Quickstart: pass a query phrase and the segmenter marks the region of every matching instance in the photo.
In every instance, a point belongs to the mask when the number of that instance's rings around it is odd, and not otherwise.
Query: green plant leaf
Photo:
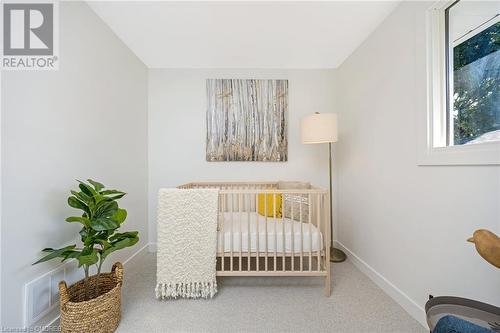
[[[88,182],[93,185],[95,190],[98,192],[100,192],[105,186],[101,183],[94,181],[91,179],[87,179]]]
[[[90,209],[89,208],[86,204],[79,200],[75,197],[74,196],[70,196],[68,199],[68,203],[71,207],[82,210],[87,213],[89,214],[90,213]]]
[[[81,253],[81,251],[68,251],[63,254],[64,258],[62,259],[62,263],[63,262],[69,259],[78,258],[78,257]]]
[[[43,262],[60,257],[64,258],[64,253],[68,251],[71,251],[76,248],[76,245],[71,245],[63,248],[59,249],[46,248],[41,251],[44,252],[48,252],[49,254],[43,257],[31,265],[34,265]]]
[[[78,222],[82,224],[88,228],[90,227],[90,221],[88,218],[84,217],[77,217],[73,216],[66,218],[67,223],[68,222]]]
[[[116,233],[109,238],[110,241],[112,242],[123,239],[124,238],[133,238],[138,236],[138,231],[130,231],[128,232],[120,233]]]
[[[99,193],[103,194],[101,195],[120,194],[126,194],[126,193],[121,191],[115,190],[105,190]]]
[[[93,247],[93,244],[95,244],[95,236],[91,236],[89,235],[83,239],[82,240],[83,243],[85,247]]]
[[[79,187],[81,191],[85,194],[90,197],[93,197],[98,194],[97,193],[92,187],[81,181],[77,181],[79,182]]]
[[[102,217],[91,221],[91,228],[96,231],[99,231],[110,230],[118,228],[120,225],[119,223],[107,217]]]
[[[84,242],[87,237],[89,236],[89,233],[86,227],[83,227],[80,231],[79,233],[81,237],[81,241]]]
[[[90,212],[92,212],[95,208],[95,201],[93,197],[90,197],[88,196],[84,193],[83,192],[71,191],[71,192],[76,198],[87,206]]]
[[[96,243],[100,244],[103,248],[104,250],[110,247],[111,245],[107,240],[101,239],[96,239]]]
[[[104,196],[106,196],[105,197],[113,200],[117,200],[121,198],[126,195],[126,193],[121,191],[113,190],[106,190],[99,193]]]
[[[89,248],[85,248],[77,257],[79,263],[79,267],[83,266],[84,265],[92,265],[97,263],[99,259],[97,254],[97,250],[90,247]]]
[[[126,195],[126,193],[121,193],[123,194],[119,194],[106,197],[109,198],[113,200],[117,200],[122,198],[122,197]]]
[[[139,240],[140,239],[136,236],[137,237],[127,237],[116,241],[110,244],[112,246],[105,250],[101,253],[101,260],[103,260],[110,254],[115,251],[128,247],[135,245]]]
[[[73,190],[69,191],[79,200],[88,205],[92,200],[89,196],[82,192],[78,192]]]
[[[102,242],[106,242],[108,238],[108,231],[97,232],[93,230],[90,231],[92,232],[88,233],[87,233],[85,237],[82,237],[82,241],[87,248],[88,245],[88,247],[92,246],[96,244],[102,244]]]
[[[111,218],[116,212],[118,210],[118,206],[117,202],[113,201],[102,201],[97,204],[94,216],[96,218],[107,217]]]
[[[127,211],[124,209],[118,208],[118,209],[112,217],[112,219],[120,224],[124,222],[127,216]]]

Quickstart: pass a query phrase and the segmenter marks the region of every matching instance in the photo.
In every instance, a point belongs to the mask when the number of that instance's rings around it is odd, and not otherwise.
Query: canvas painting
[[[225,79],[208,79],[206,83],[207,95],[207,126],[206,157],[207,161],[267,161],[278,162],[287,161],[287,131],[288,91],[288,80]]]

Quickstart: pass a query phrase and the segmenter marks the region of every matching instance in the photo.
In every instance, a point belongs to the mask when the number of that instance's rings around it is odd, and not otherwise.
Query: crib
[[[329,249],[330,239],[329,195],[327,191],[313,186],[303,189],[280,189],[277,182],[192,182],[177,187],[181,189],[219,188],[219,211],[217,231],[217,257],[216,266],[217,276],[280,276],[325,277],[325,295],[330,296],[330,253]]]

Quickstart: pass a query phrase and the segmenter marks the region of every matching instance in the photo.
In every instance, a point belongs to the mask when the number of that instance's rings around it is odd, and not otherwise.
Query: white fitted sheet
[[[224,232],[218,230],[218,253],[226,252],[231,252],[231,229],[233,235],[232,252],[248,252],[249,237],[248,226],[250,229],[250,252],[257,252],[257,237],[259,241],[259,252],[266,252],[266,217],[260,215],[255,212],[242,212],[241,215],[237,212],[225,212],[223,222]],[[276,219],[268,217],[267,222],[268,239],[267,252],[274,252],[275,246],[278,252],[283,252],[283,223],[285,232],[285,253],[292,253],[293,246],[293,253],[300,253],[303,245],[303,252],[323,250],[323,236],[313,224],[303,223],[286,218],[283,219],[279,218]],[[222,217],[220,214],[219,219],[219,225],[222,226]],[[258,233],[257,230],[257,218],[258,220]],[[276,228],[276,240],[275,237],[275,226]],[[293,238],[292,235],[292,227],[293,229]],[[250,218],[250,226],[248,222]]]

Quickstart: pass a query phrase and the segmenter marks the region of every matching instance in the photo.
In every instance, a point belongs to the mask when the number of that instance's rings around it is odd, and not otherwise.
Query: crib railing
[[[329,196],[327,191],[314,187],[306,189],[278,189],[278,182],[248,182],[244,183],[224,182],[203,182],[182,185],[178,188],[190,189],[197,188],[219,188],[219,217],[218,221],[217,276],[325,276],[325,292],[330,295],[330,272],[329,249],[330,239]]]

